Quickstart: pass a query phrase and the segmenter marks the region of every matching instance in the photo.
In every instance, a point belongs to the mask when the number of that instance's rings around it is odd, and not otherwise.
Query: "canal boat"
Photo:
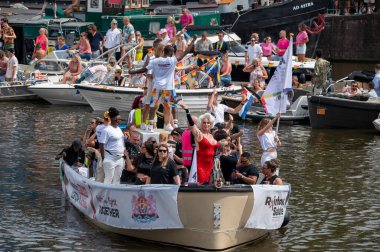
[[[6,82],[2,83],[0,83],[0,102],[9,101],[21,101],[25,100],[38,99],[38,96],[29,90],[28,88],[31,84],[24,82],[26,81],[15,81],[17,82],[11,84]]]
[[[365,96],[358,96],[350,97],[340,94],[331,93],[326,96],[310,96],[308,99],[308,106],[311,126],[314,128],[324,129],[325,128],[335,128],[358,129],[373,129],[373,121],[377,118],[380,111],[380,99],[376,98],[369,98]]]
[[[234,248],[258,241],[265,238],[274,230],[280,228],[283,223],[290,194],[290,185],[276,186],[272,185],[235,185],[227,186],[217,189],[213,186],[193,185],[184,186],[168,185],[108,185],[86,178],[85,168],[73,168],[64,163],[60,171],[63,192],[72,205],[94,224],[104,230],[144,240],[199,250],[220,251]]]
[[[79,85],[75,85],[75,87],[95,111],[106,111],[110,106],[115,107],[120,111],[131,111],[131,105],[136,96],[144,94],[142,88],[122,87],[94,84],[81,84]],[[208,103],[208,95],[213,93],[213,88],[205,88],[201,89],[176,89],[176,94],[181,97],[192,111],[205,111]],[[241,91],[241,86],[232,86],[224,88],[217,88],[219,94],[230,94]]]

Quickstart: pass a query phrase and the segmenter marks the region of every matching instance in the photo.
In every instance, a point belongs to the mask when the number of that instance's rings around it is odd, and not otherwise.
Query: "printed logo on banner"
[[[272,197],[268,196],[265,201],[265,206],[266,206],[272,209],[272,213],[273,218],[280,218],[284,217],[287,201],[287,197],[283,198],[282,198],[279,196],[273,196],[273,200]]]
[[[157,220],[159,217],[157,213],[156,206],[156,201],[153,195],[149,195],[145,197],[145,192],[141,189],[140,189],[137,194],[132,196],[132,212],[133,210],[132,219],[135,221],[139,223],[149,223]]]

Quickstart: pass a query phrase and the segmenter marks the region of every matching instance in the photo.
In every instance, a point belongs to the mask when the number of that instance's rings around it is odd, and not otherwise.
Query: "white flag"
[[[287,99],[287,93],[292,91],[292,66],[293,44],[293,38],[291,36],[289,46],[275,71],[275,72],[262,96],[261,100],[265,108],[265,110],[268,114],[275,115],[279,112],[284,113],[286,112]]]
[[[197,177],[197,151],[195,147],[193,150],[193,153],[191,167],[188,180],[189,183],[196,183],[198,182]]]

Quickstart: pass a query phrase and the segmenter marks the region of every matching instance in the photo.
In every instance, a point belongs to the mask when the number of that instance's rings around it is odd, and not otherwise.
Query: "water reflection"
[[[181,251],[181,249],[147,243],[102,231],[87,220],[62,197],[57,166],[54,155],[64,147],[70,145],[71,141],[82,134],[91,117],[97,116],[87,107],[61,107],[39,104],[3,103],[0,118],[0,245],[4,251],[27,250],[71,250],[102,251],[111,249],[115,251]],[[280,130],[283,146],[279,151],[279,157],[282,161],[281,174],[284,180],[292,184],[292,195],[289,209],[293,218],[288,227],[275,232],[263,242],[238,249],[237,251],[254,251],[345,250],[375,250],[379,247],[380,225],[380,183],[378,177],[380,166],[380,135],[373,132],[311,130],[308,126],[281,126]],[[254,153],[255,161],[259,163],[261,151],[255,136],[256,126],[247,121],[243,126],[246,132],[243,138],[244,147]]]

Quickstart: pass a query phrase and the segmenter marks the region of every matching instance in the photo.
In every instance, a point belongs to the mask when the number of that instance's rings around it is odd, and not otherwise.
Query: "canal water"
[[[0,115],[0,251],[133,251],[182,251],[182,249],[153,244],[102,231],[90,223],[64,199],[59,181],[58,162],[54,160],[54,155],[64,147],[70,145],[71,141],[82,134],[91,118],[98,115],[88,107],[61,107],[38,103],[2,103]],[[279,157],[282,162],[281,175],[284,180],[292,184],[292,193],[289,208],[292,218],[288,226],[272,233],[270,237],[259,243],[238,249],[237,251],[371,251],[380,249],[380,134],[374,131],[328,130],[313,130],[308,126],[298,126],[280,125],[280,136],[284,145],[279,151]],[[246,131],[243,141],[245,149],[254,153],[255,163],[259,163],[260,152],[255,135],[256,125],[248,121],[244,123],[238,122]]]

